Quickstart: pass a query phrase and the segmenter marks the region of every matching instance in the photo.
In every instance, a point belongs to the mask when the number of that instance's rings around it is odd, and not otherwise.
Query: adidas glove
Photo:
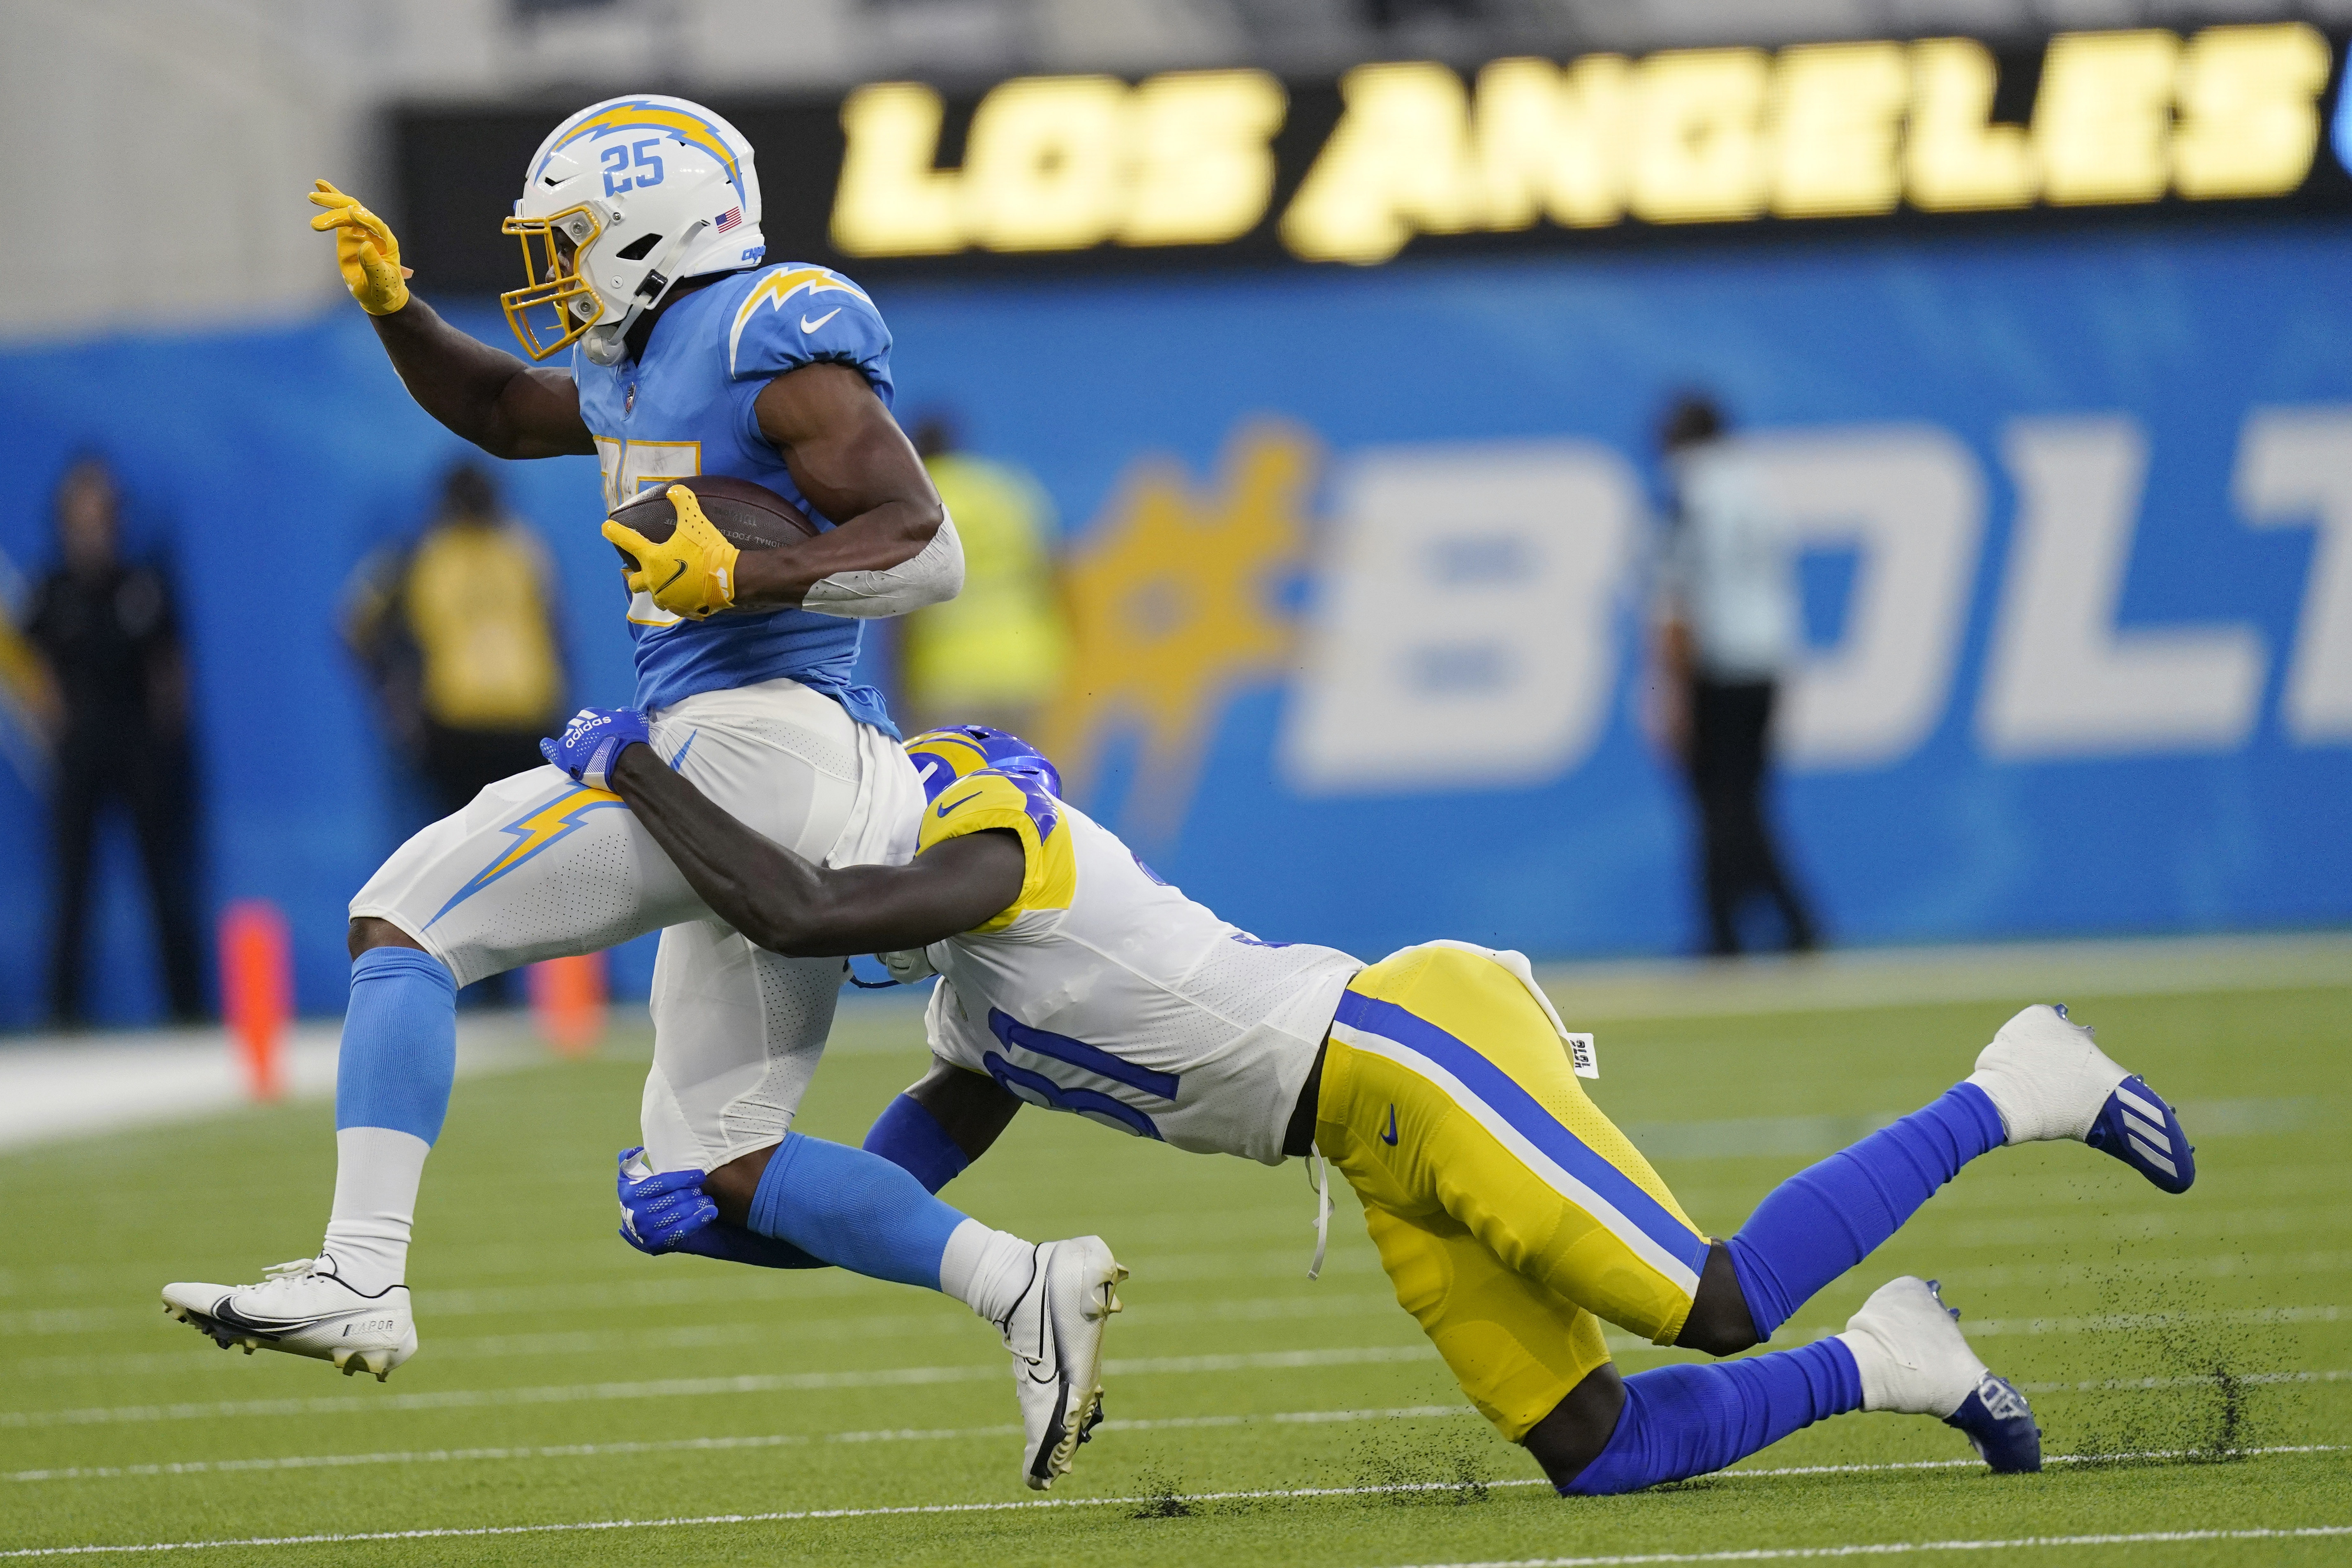
[[[649,728],[644,713],[635,709],[583,709],[567,723],[560,736],[540,742],[540,750],[548,762],[578,782],[596,790],[611,790],[610,774],[623,750],[631,743],[649,743]]]
[[[620,1153],[617,1191],[622,1215],[621,1237],[636,1249],[653,1256],[678,1249],[682,1244],[717,1220],[717,1207],[700,1189],[706,1173],[689,1169],[654,1174],[643,1158],[642,1146]]]

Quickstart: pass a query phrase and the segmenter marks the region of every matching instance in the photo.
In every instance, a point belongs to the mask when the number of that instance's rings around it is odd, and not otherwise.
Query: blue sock
[[[969,1166],[970,1161],[929,1110],[904,1092],[894,1099],[870,1128],[863,1142],[864,1150],[896,1163],[915,1176],[929,1193],[935,1194]]]
[[[1560,1489],[1562,1495],[1609,1496],[1717,1470],[1816,1421],[1861,1407],[1863,1396],[1858,1369],[1849,1348],[1832,1338],[1791,1351],[1718,1363],[1673,1365],[1634,1374],[1624,1382],[1625,1402],[1617,1427],[1601,1455]]]
[[[379,947],[363,952],[352,962],[350,994],[340,1049],[336,1100],[336,1128],[375,1127],[407,1132],[431,1144],[438,1138],[449,1103],[456,1066],[455,981],[446,965],[426,952],[405,947]]]
[[[722,1222],[712,1222],[677,1244],[674,1250],[711,1258],[718,1260],[772,1268],[792,1269],[821,1268],[829,1266],[791,1244]]]
[[[787,1242],[817,1258],[869,1277],[940,1289],[940,1264],[950,1237],[966,1216],[931,1195],[913,1175],[889,1161],[860,1150],[793,1133],[788,1135],[768,1161],[749,1209],[749,1229]]]
[[[1926,1107],[1781,1183],[1727,1244],[1739,1286],[1759,1339],[1766,1339],[1816,1292],[1874,1251],[1966,1163],[2002,1144],[2006,1136],[1998,1111],[1981,1089],[1963,1081]]]

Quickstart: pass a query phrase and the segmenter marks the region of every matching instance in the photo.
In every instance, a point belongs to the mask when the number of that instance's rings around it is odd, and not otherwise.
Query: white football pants
[[[712,914],[629,810],[612,795],[585,788],[550,766],[488,785],[465,810],[424,829],[397,851],[352,900],[350,916],[388,920],[448,966],[459,985],[537,960],[598,951],[661,928],[651,1001],[656,1051],[643,1099],[642,1133],[654,1169],[711,1168],[783,1138],[811,1079],[829,1030],[844,968],[842,959],[785,959],[755,947]],[[723,809],[773,841],[827,866],[904,863],[912,857],[923,792],[903,748],[881,731],[852,721],[837,702],[786,679],[688,698],[652,715],[654,749]]]

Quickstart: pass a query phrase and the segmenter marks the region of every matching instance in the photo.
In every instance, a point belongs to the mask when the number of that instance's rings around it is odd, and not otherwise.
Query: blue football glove
[[[643,712],[634,709],[583,709],[566,725],[559,737],[541,741],[540,749],[546,759],[576,781],[596,789],[610,790],[610,773],[624,749],[632,742],[650,743],[648,723]]]
[[[621,1237],[636,1249],[653,1256],[677,1250],[718,1219],[717,1208],[700,1188],[705,1173],[693,1169],[653,1174],[644,1162],[642,1146],[626,1150],[619,1155],[618,1195],[622,1215]]]

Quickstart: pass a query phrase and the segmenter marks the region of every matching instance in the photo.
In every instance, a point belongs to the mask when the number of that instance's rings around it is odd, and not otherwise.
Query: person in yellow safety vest
[[[965,563],[964,589],[952,599],[920,609],[906,618],[901,647],[900,686],[913,731],[945,721],[979,722],[1015,731],[1030,728],[1063,678],[1071,642],[1055,575],[1056,523],[1052,504],[1036,479],[1018,466],[959,451],[950,421],[934,416],[918,426],[915,443],[961,539]]]
[[[381,699],[394,743],[425,776],[440,816],[462,810],[484,786],[538,765],[537,740],[565,711],[568,685],[556,620],[551,565],[542,542],[527,526],[502,512],[492,482],[479,467],[463,462],[446,473],[436,515],[413,547],[373,554],[355,572],[346,603],[343,634]]]

